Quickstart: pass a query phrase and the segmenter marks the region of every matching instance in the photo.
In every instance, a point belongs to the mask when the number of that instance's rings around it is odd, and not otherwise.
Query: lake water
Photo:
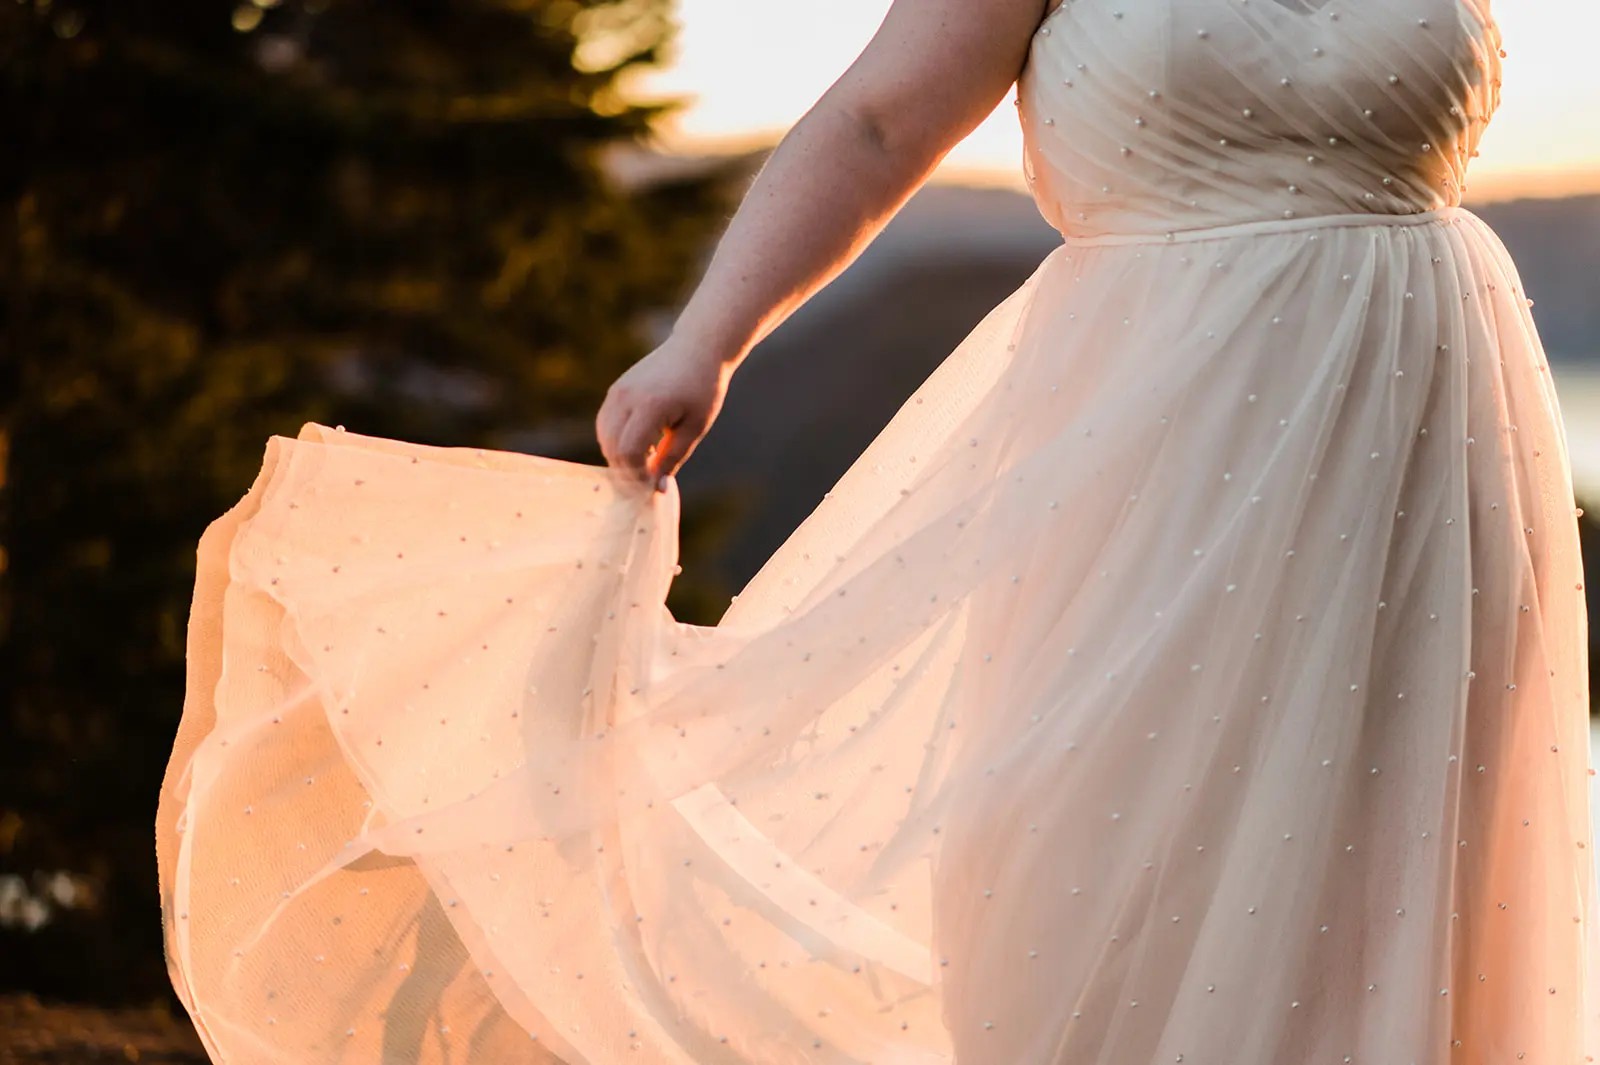
[[[1600,358],[1583,362],[1550,360],[1565,426],[1576,491],[1586,506],[1600,509]],[[1600,765],[1600,717],[1591,717],[1590,740],[1591,746],[1590,765]],[[1591,814],[1596,824],[1600,826],[1600,778],[1590,776],[1589,783]],[[1600,863],[1600,849],[1596,849],[1596,861]]]
[[[1565,425],[1576,490],[1580,498],[1600,512],[1600,358],[1583,361],[1550,359],[1550,364]]]
[[[1600,829],[1600,782],[1600,777],[1591,776],[1588,778],[1591,815],[1592,821]],[[1591,716],[1590,732],[1591,750],[1590,764],[1594,767],[1600,759],[1596,757],[1600,754],[1600,717]],[[1596,861],[1600,864],[1600,847],[1594,848]]]

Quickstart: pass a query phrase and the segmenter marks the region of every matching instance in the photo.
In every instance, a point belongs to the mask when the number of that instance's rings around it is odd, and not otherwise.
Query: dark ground
[[[150,1065],[206,1065],[207,1059],[187,1019],[173,1016],[164,1006],[141,1009],[104,1009],[80,1006],[47,1005],[28,995],[0,995],[0,1065],[85,1065],[89,1063],[134,1062]]]

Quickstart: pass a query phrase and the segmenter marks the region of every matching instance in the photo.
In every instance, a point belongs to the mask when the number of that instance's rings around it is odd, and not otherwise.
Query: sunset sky
[[[890,0],[807,0],[803,3],[768,0],[678,0],[679,33],[676,62],[642,82],[644,92],[692,96],[696,101],[669,133],[668,144],[692,150],[774,139],[793,123],[861,51],[888,9]],[[1492,0],[1507,52],[1501,104],[1469,173],[1468,199],[1600,190],[1600,18],[1598,0]],[[944,176],[1016,184],[1021,145],[1010,95],[989,119],[947,157]]]

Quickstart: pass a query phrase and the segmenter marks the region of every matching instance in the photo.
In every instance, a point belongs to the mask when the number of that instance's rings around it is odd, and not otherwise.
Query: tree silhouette
[[[157,791],[181,703],[184,635],[198,534],[249,486],[269,433],[292,433],[307,419],[432,443],[525,448],[595,462],[591,417],[609,381],[648,348],[649,315],[671,309],[731,203],[733,176],[715,171],[640,188],[621,188],[603,165],[606,150],[642,140],[669,104],[629,103],[620,83],[671,38],[666,0],[256,0],[235,6],[202,1],[23,0],[0,8],[3,138],[5,329],[0,359],[0,687],[6,742],[0,744],[0,986],[101,1001],[145,997],[165,989],[151,832]]]

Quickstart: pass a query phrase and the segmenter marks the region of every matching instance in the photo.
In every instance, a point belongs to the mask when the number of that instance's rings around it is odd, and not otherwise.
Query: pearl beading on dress
[[[1039,26],[1016,95],[1025,137],[1024,171],[1047,218],[1067,236],[1147,231],[1158,217],[1187,229],[1262,219],[1263,207],[1288,195],[1274,210],[1279,219],[1353,212],[1393,214],[1425,213],[1461,203],[1467,165],[1500,99],[1500,29],[1476,0],[1444,0],[1452,17],[1443,21],[1406,11],[1417,2],[1389,5],[1334,0],[1314,10],[1295,9],[1275,0],[1225,0],[1173,5],[1173,29],[1188,21],[1189,48],[1174,40],[1171,54],[1146,41],[1169,30],[1166,9],[1123,9],[1118,0],[1063,0]],[[1111,128],[1121,113],[1143,132],[1144,144],[1132,143]],[[1331,90],[1348,102],[1343,115],[1317,102]],[[1103,59],[1090,68],[1093,56],[1138,55],[1126,65]],[[1237,122],[1226,122],[1221,100],[1233,100]],[[1390,69],[1375,85],[1366,72],[1375,66]],[[1166,80],[1183,75],[1182,92],[1171,92]],[[1130,114],[1127,103],[1137,97],[1145,103]],[[1193,179],[1200,172],[1218,175],[1202,183]]]
[[[375,440],[316,425],[270,443],[260,479],[201,541],[193,622],[191,695],[157,818],[164,924],[178,988],[218,1060],[471,1062],[525,1059],[689,1065],[1157,1062],[1240,1065],[1415,1062],[1583,1061],[1600,1043],[1585,736],[1584,586],[1559,409],[1516,268],[1489,227],[1418,180],[1456,150],[1479,33],[1431,0],[1180,0],[1073,0],[1037,34],[1023,116],[1041,209],[1082,223],[951,352],[712,626],[678,624],[662,605],[676,565],[678,491],[642,492],[599,469],[545,458]],[[1304,61],[1258,65],[1257,85],[1219,77],[1255,47]],[[1432,81],[1446,88],[1402,128],[1388,105]],[[1173,14],[1169,72],[1149,63],[1155,11]]]

